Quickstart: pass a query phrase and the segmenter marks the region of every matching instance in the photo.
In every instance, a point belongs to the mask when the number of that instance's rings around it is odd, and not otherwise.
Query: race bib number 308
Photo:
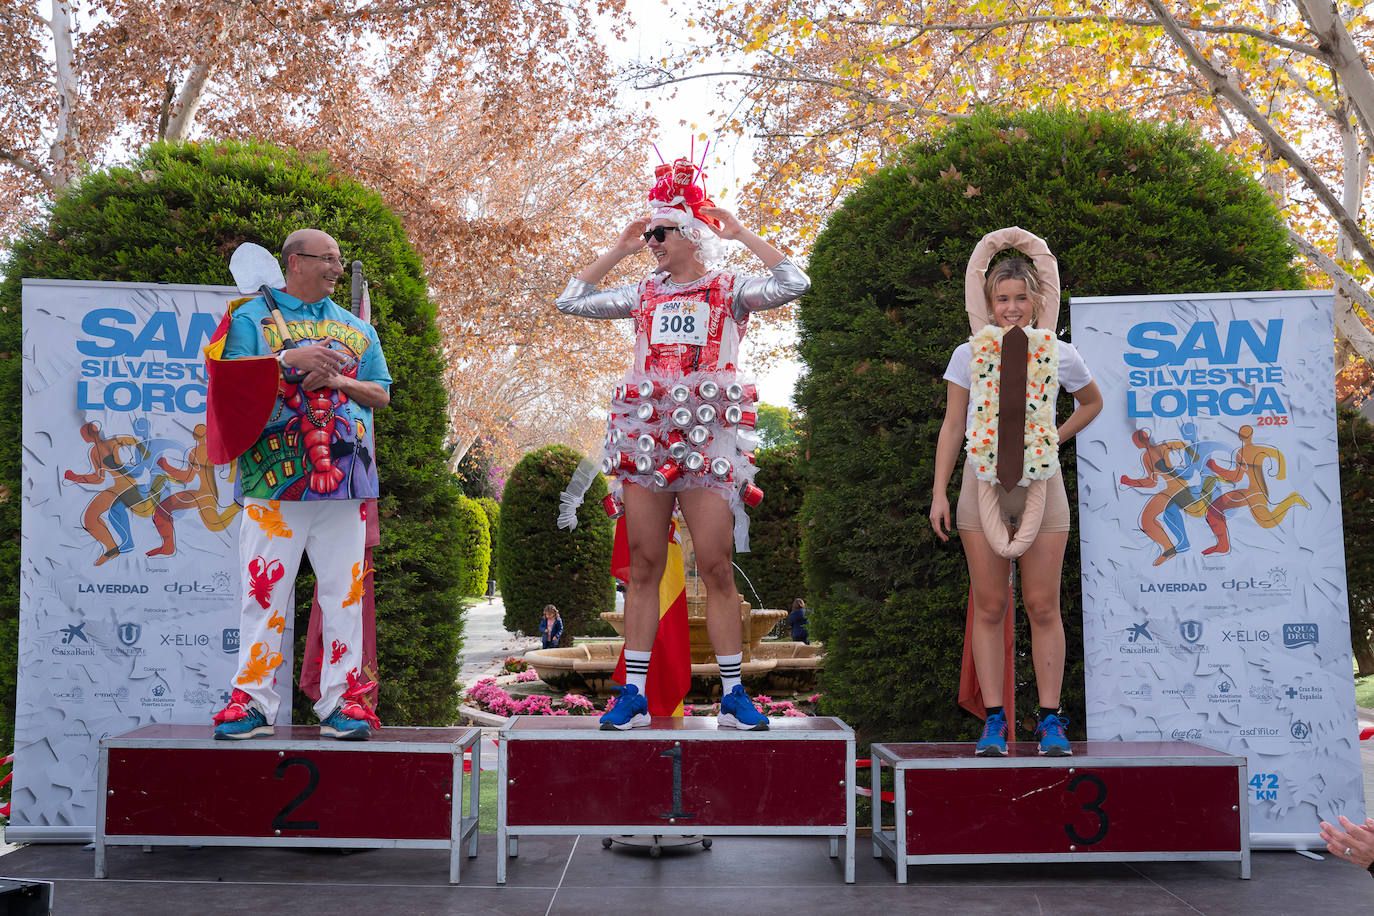
[[[662,302],[655,308],[651,338],[653,345],[678,344],[701,346],[706,345],[709,307],[705,301],[681,299]]]

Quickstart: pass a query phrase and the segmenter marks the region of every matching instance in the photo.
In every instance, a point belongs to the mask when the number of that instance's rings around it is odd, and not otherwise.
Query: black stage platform
[[[496,886],[496,837],[483,833],[477,858],[464,861],[463,885],[447,885],[447,852],[436,850],[372,850],[349,853],[296,849],[160,848],[150,854],[129,846],[108,849],[112,878],[92,879],[93,853],[79,846],[33,845],[0,857],[0,876],[56,881],[53,912],[67,916],[122,913],[160,914],[328,913],[332,916],[475,914],[733,914],[759,916],[846,912],[961,914],[1206,914],[1212,916],[1374,911],[1374,883],[1366,872],[1327,855],[1319,862],[1291,852],[1253,852],[1251,881],[1238,880],[1234,862],[956,866],[928,865],[911,869],[907,886],[895,884],[893,863],[871,858],[869,838],[860,836],[855,885],[845,885],[842,861],[830,858],[828,841],[821,837],[719,837],[709,852],[667,849],[656,860],[641,852],[603,849],[599,836],[523,836],[517,858],[508,860],[507,885]]]

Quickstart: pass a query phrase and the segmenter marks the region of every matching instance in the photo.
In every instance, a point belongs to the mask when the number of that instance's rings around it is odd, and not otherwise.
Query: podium
[[[500,778],[497,825],[497,883],[505,884],[507,858],[518,853],[518,837],[527,834],[704,835],[806,835],[830,837],[830,855],[837,858],[840,838],[845,841],[844,881],[854,882],[855,796],[855,740],[853,730],[836,718],[772,718],[770,731],[751,732],[718,727],[713,717],[654,717],[650,726],[626,731],[602,731],[596,718],[516,716],[502,729],[498,752]]]
[[[1074,742],[1070,757],[1039,757],[1035,743],[1013,743],[1005,758],[974,757],[971,743],[885,743],[872,745],[873,827],[874,856],[894,858],[898,883],[906,883],[908,864],[1080,861],[1155,861],[1230,860],[1240,862],[1240,878],[1250,878],[1247,759],[1185,742]],[[883,830],[878,795],[883,765],[894,769],[895,824]]]
[[[360,848],[438,848],[450,851],[450,884],[460,881],[460,845],[467,838],[469,858],[476,855],[479,794],[480,728],[382,728],[370,741],[344,741],[320,736],[318,727],[278,726],[273,737],[234,741],[214,741],[210,726],[154,724],[100,742],[98,770],[98,804],[95,843],[95,878],[106,877],[106,847],[122,845],[163,845]],[[466,780],[469,814],[463,817],[461,792]],[[464,752],[472,751],[471,774],[464,776]]]

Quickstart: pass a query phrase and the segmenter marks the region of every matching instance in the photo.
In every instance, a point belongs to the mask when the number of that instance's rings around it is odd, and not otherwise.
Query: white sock
[[[716,655],[716,659],[720,671],[722,686],[722,696],[730,693],[734,687],[741,685],[742,652],[727,656]]]
[[[645,694],[648,669],[651,656],[651,651],[638,651],[626,649],[624,653],[626,665],[626,672],[627,684],[635,687],[641,694]]]

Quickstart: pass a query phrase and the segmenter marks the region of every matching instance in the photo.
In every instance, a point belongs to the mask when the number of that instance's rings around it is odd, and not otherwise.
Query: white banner
[[[1079,436],[1078,455],[1088,732],[1089,740],[1186,740],[1248,757],[1250,825],[1255,846],[1319,848],[1318,822],[1344,814],[1362,823],[1364,811],[1349,635],[1333,379],[1332,295],[1327,291],[1075,299],[1071,302],[1074,337],[1105,397],[1104,412]]]
[[[210,465],[204,451],[205,378],[202,351],[234,291],[230,288],[23,280],[23,514],[16,738],[12,816],[6,837],[13,841],[89,839],[96,817],[95,785],[99,740],[152,722],[205,724],[227,700],[237,652],[236,512],[230,468]]]

